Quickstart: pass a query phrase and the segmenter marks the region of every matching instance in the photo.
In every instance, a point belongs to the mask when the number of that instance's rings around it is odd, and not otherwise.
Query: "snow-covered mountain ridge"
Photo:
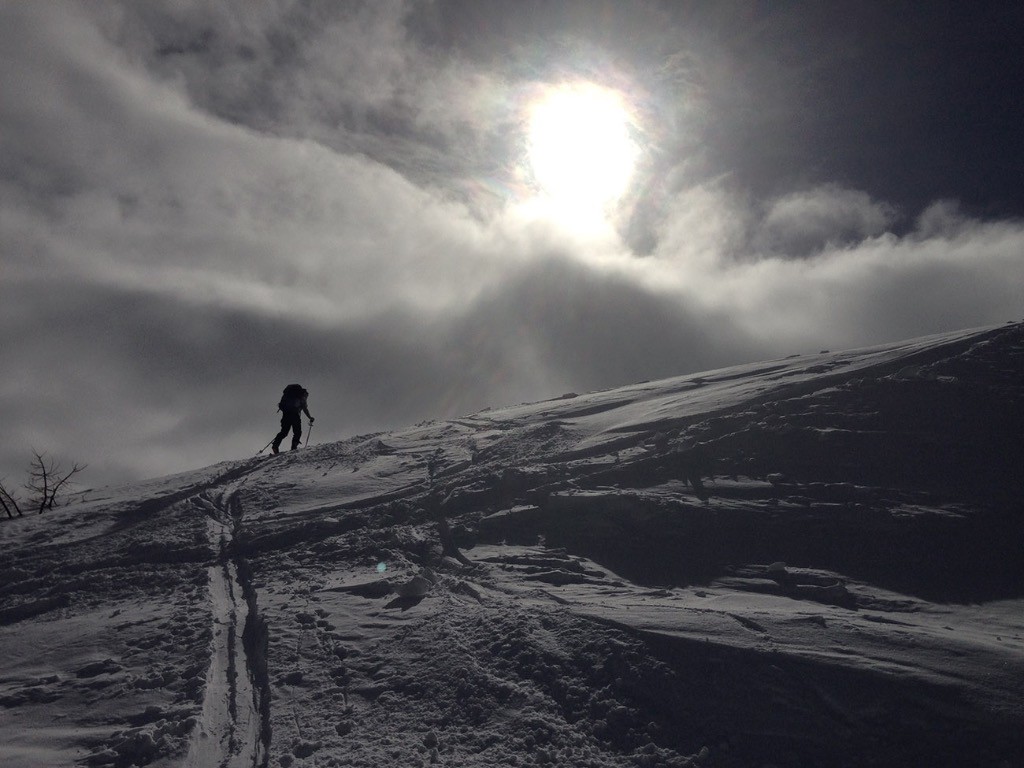
[[[321,766],[511,765],[630,766],[1022,765],[1024,739],[1024,326],[1017,324],[934,336],[862,350],[801,356],[496,410],[87,494],[81,503],[0,524],[0,765]]]

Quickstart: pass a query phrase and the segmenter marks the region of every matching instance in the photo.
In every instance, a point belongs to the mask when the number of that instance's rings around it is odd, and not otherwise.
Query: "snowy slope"
[[[1024,752],[1024,377],[1024,326],[1011,325],[946,334],[863,350],[796,357],[517,406],[87,494],[74,506],[0,523],[0,764],[5,766],[128,765],[187,766],[630,766],[1021,765]]]

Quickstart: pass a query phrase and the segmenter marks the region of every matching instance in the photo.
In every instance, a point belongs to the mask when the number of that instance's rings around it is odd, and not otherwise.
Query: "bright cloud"
[[[782,351],[781,343],[803,349],[822,341],[831,346],[849,346],[1013,319],[1021,314],[1024,279],[1024,222],[972,222],[948,202],[937,203],[922,214],[915,229],[900,237],[885,231],[894,219],[892,207],[861,192],[830,186],[788,195],[767,206],[767,212],[759,217],[756,207],[716,185],[681,192],[672,207],[652,262],[666,266],[667,280],[708,307],[727,309],[734,322],[766,347]],[[793,250],[764,249],[767,231],[779,243],[795,243]]]
[[[751,245],[758,251],[785,256],[810,256],[829,248],[862,241],[866,238],[882,235],[897,218],[892,206],[874,200],[862,191],[845,189],[836,185],[826,185],[815,189],[787,194],[771,202],[765,215],[759,224]]]

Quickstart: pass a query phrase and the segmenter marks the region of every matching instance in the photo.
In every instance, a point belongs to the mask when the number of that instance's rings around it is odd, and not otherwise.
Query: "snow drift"
[[[497,410],[91,493],[69,507],[0,524],[0,763],[13,766],[692,766],[1020,765],[1024,746],[1024,399],[1024,326],[1007,324],[847,352],[800,356]]]

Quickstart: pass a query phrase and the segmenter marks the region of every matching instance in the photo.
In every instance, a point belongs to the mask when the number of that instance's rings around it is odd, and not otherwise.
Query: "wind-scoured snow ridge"
[[[581,766],[588,768],[803,766],[1017,766],[1024,751],[1024,443],[1024,328],[1017,324],[945,334],[861,350],[794,357],[511,407],[306,449],[268,462],[247,460],[116,490],[95,491],[91,502],[4,524],[0,577],[0,762],[28,766],[72,765],[419,766]]]

